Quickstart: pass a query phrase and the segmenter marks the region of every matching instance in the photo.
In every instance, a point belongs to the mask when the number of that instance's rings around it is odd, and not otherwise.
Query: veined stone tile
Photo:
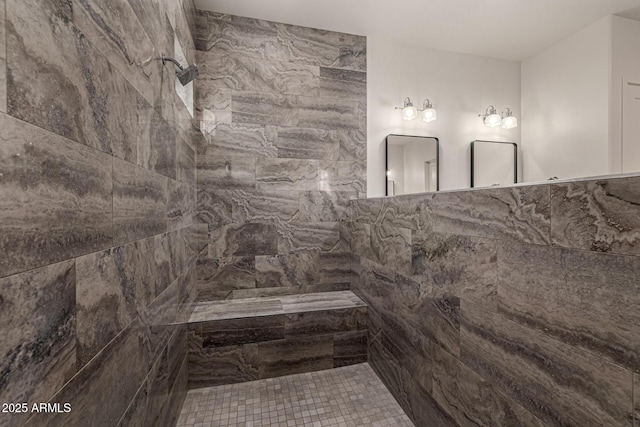
[[[240,189],[255,188],[256,184],[256,157],[223,157],[211,155],[199,155],[197,158],[197,166],[198,172],[197,176],[198,190],[225,189]]]
[[[281,339],[285,339],[285,324],[286,316],[282,315],[271,315],[273,316],[251,317],[237,319],[219,320],[208,322],[202,322],[201,326],[202,342],[202,347],[206,349],[210,347],[222,347],[230,345],[240,345]]]
[[[296,94],[317,95],[319,84],[319,67],[267,59],[259,59],[243,53],[231,52],[220,49],[213,48],[207,51],[201,51],[197,53],[197,63],[202,65],[200,80],[207,86],[238,91],[251,91],[282,94]]]
[[[149,393],[150,392],[148,379],[145,379],[130,403],[129,406],[119,421],[116,427],[125,427],[131,425],[144,425]]]
[[[320,253],[319,258],[319,271],[318,284],[350,284],[355,277],[355,274],[353,270],[353,263],[356,261],[354,255],[350,252],[333,252],[331,253]]]
[[[299,118],[299,97],[295,95],[274,94],[255,92],[237,92],[232,95],[232,123],[242,123],[283,126],[298,126]]]
[[[553,248],[507,242],[500,244],[498,256],[499,280],[498,288],[499,310],[506,317],[541,331],[569,344],[591,352],[640,373],[640,336],[637,332],[640,327],[640,313],[637,309],[640,304],[640,258],[631,256],[619,256],[558,248]]]
[[[265,158],[261,157],[257,159],[256,168],[256,179],[258,189],[265,190],[318,190],[318,161],[314,160]]]
[[[256,280],[257,287],[263,288],[299,287],[317,283],[319,271],[320,254],[316,252],[303,252],[295,254],[285,254],[270,256],[255,256]]]
[[[198,259],[196,267],[197,275],[197,285],[199,293],[207,294],[213,291],[224,291],[240,289],[250,289],[256,287],[256,265],[254,257],[230,257],[218,259],[214,259],[206,258]]]
[[[369,307],[373,307],[380,312],[392,311],[394,302],[393,295],[396,284],[396,273],[394,269],[380,265],[365,258],[361,258],[360,263],[360,278],[354,291],[356,295],[365,301]]]
[[[198,126],[208,140],[214,132],[217,126],[223,123],[227,124],[231,124],[232,120],[232,90],[209,87],[202,85],[196,85],[194,88],[194,109],[201,124]]]
[[[2,131],[2,143],[0,147],[0,248],[0,277],[103,249],[111,245],[113,232],[112,215],[112,157],[0,113],[0,127]]]
[[[284,47],[288,53],[289,61],[297,63],[328,66],[335,64],[338,60],[340,55],[339,42],[339,33],[316,29],[284,24],[275,24],[277,30],[278,40]]]
[[[278,39],[276,24],[271,22],[231,15],[226,15],[210,12],[198,11],[197,25],[195,41],[197,50],[206,51],[213,48],[240,53],[257,58],[273,58],[279,60],[287,60],[289,56]]]
[[[113,159],[113,201],[114,243],[120,244],[162,233],[167,230],[167,191],[168,179],[162,176],[122,160]]]
[[[76,373],[76,309],[75,294],[76,274],[73,260],[51,265],[24,273],[0,279],[0,299],[2,306],[0,313],[0,326],[4,332],[0,346],[1,361],[0,368],[3,373],[3,379],[0,385],[0,398],[4,402],[46,402]],[[30,414],[3,414],[3,425],[22,425]]]
[[[282,302],[280,298],[266,297],[259,297],[240,300],[229,300],[210,302],[200,302],[196,304],[194,310],[190,319],[190,323],[254,317],[280,315],[284,314]]]
[[[81,370],[52,398],[50,402],[69,402],[74,410],[67,413],[36,413],[26,425],[34,426],[83,425],[88,418],[98,425],[110,425],[120,418],[131,402],[150,367],[150,356],[148,350],[148,341],[139,322],[134,321],[101,351]]]
[[[369,345],[369,362],[371,366],[375,371],[378,376],[389,390],[394,396],[400,396],[402,387],[401,376],[401,368],[399,363],[394,357],[386,348],[382,343],[381,340],[376,340]]]
[[[176,329],[176,322],[178,319],[178,312],[179,304],[178,300],[179,284],[178,279],[176,279],[153,300],[140,314],[139,318],[149,340],[150,353],[157,356],[162,352],[166,352],[166,345],[172,334]]]
[[[259,378],[269,378],[305,372],[309,372],[333,368],[333,335],[300,337],[258,343],[259,365]]]
[[[403,407],[406,412],[416,425],[421,426],[427,426],[434,425],[444,427],[459,427],[458,423],[452,418],[450,414],[437,403],[432,396],[414,377],[406,368],[400,368],[401,391],[399,393],[399,402]]]
[[[157,52],[163,52],[169,56],[174,57],[174,45],[173,34],[168,30],[169,24],[167,18],[163,0],[128,0],[130,5],[141,24],[147,33],[152,43],[154,43]]]
[[[348,34],[340,33],[339,38],[340,55],[335,67],[351,69],[358,71],[366,71],[366,37]]]
[[[337,161],[339,162],[320,161],[319,168],[320,185],[319,188],[322,191],[356,191],[360,193],[366,192],[366,164],[362,163]]]
[[[352,215],[353,221],[357,221],[361,223],[365,223],[368,225],[382,222],[383,208],[389,206],[393,207],[397,203],[399,203],[399,198],[395,197],[393,201],[386,204],[384,199],[380,198],[359,199],[353,203],[353,210]],[[406,226],[402,228],[414,228],[410,226]]]
[[[457,422],[461,426],[495,425],[526,426],[536,426],[541,427],[545,424],[528,411],[505,395],[453,356],[434,345],[433,350],[433,397]]]
[[[411,276],[416,280],[432,283],[435,295],[450,293],[462,299],[472,301],[486,309],[493,311],[497,310],[497,286],[498,273],[496,241],[491,239],[446,234],[413,232],[411,238]]]
[[[268,157],[277,157],[278,151],[275,145],[277,138],[277,128],[274,126],[270,126],[234,123],[217,123],[214,129],[208,136],[208,142],[205,151],[200,154],[215,156],[245,156],[258,155]]]
[[[367,156],[366,129],[366,125],[364,129],[354,130],[346,130],[336,131],[336,138],[338,139],[340,148],[338,160],[355,162],[363,164],[366,163]]]
[[[238,223],[246,222],[259,223],[277,223],[281,221],[289,222],[297,219],[299,210],[299,192],[295,191],[277,191],[261,190],[249,191],[237,190],[224,195],[229,197],[232,205],[233,222]]]
[[[278,251],[279,241],[278,230],[275,225],[258,223],[234,223],[217,228],[209,231],[209,249],[208,256],[211,258],[220,258],[234,256],[275,255]]]
[[[137,108],[138,137],[137,140],[137,163],[138,165],[173,179],[176,179],[177,150],[177,137],[175,132],[156,110],[143,98],[138,97]]]
[[[516,240],[529,243],[550,244],[550,186],[544,185],[535,186],[477,190],[435,194],[426,207],[425,213],[433,224],[433,229],[437,232]]]
[[[176,179],[181,182],[189,185],[194,188],[196,187],[196,153],[192,147],[180,137],[177,144],[177,170]]]
[[[12,54],[7,63],[7,111],[15,117],[131,162],[136,162],[136,100],[135,91],[125,79],[97,51],[64,13],[51,2],[7,0],[6,4],[7,22],[7,48]]]
[[[635,373],[634,376],[634,418],[635,426],[640,426],[640,374]]]
[[[412,269],[412,235],[411,230],[403,228],[383,224],[377,225],[372,225],[370,229],[371,233],[371,249],[374,256],[373,260],[385,266],[393,266],[397,272],[408,275]]]
[[[351,249],[356,255],[370,260],[375,258],[371,246],[371,228],[370,224],[359,222],[350,222],[351,232]]]
[[[187,249],[184,241],[177,230],[167,233],[154,236],[155,254],[156,262],[158,270],[158,279],[156,283],[156,296],[158,296],[184,272],[186,268],[187,254]]]
[[[277,157],[282,158],[314,159],[331,160],[338,160],[340,152],[340,141],[337,137],[337,131],[333,131],[321,129],[302,128],[290,127],[277,127],[277,139],[275,143],[277,150]]]
[[[193,13],[189,11],[193,6],[189,6],[188,4],[191,0],[184,0],[177,2],[179,4],[175,5],[175,11],[172,26],[175,32],[175,36],[182,47],[188,63],[192,64],[196,62],[195,53],[195,46],[191,30],[190,19],[187,18],[187,14]],[[165,2],[165,9],[171,9],[167,7]]]
[[[300,193],[300,214],[298,218],[299,222],[337,222],[342,220],[347,217],[350,206],[349,200],[357,199],[357,192],[330,192],[309,191]]]
[[[353,100],[340,98],[299,96],[297,100],[297,106],[299,107],[297,127],[316,128],[334,130],[342,130],[359,129],[358,102]]]
[[[341,292],[330,292],[310,293],[294,295],[288,295],[280,297],[283,307],[284,313],[288,314],[304,312],[331,310],[336,310],[346,308],[353,308],[362,307],[366,308],[366,304],[359,298],[350,291],[343,291]],[[361,320],[360,323],[365,322]]]
[[[233,190],[213,190],[206,188],[197,188],[197,200],[196,213],[197,219],[200,224],[204,224],[205,231],[208,225],[214,227],[218,227],[229,224],[233,222],[232,215],[232,198]]]
[[[146,239],[126,245],[87,255],[77,258],[76,263],[77,284],[76,289],[77,317],[78,367],[82,367],[140,314],[155,297],[155,288],[157,277],[153,239]]]
[[[105,3],[94,0],[72,0],[73,16],[73,22],[88,39],[121,74],[126,77],[133,87],[144,96],[148,102],[152,102],[159,90],[162,64],[158,59],[160,55],[155,51],[154,46],[127,0],[120,0],[110,1],[107,7]]]
[[[367,362],[368,333],[365,329],[360,331],[345,332],[334,334],[334,367],[338,367]]]
[[[368,206],[360,201],[356,202],[359,219],[364,217],[364,221],[414,230],[420,230],[426,232],[430,230],[432,226],[426,212],[426,207],[431,199],[432,195],[409,195],[407,196],[379,199],[383,207],[379,207],[380,203],[373,203]]]
[[[284,333],[286,338],[305,336],[329,334],[361,330],[366,330],[367,326],[367,307],[359,308],[348,308],[310,311],[286,314],[284,325]],[[283,304],[286,312],[288,308],[288,304]]]
[[[167,199],[167,218],[168,222],[167,227],[169,231],[186,228],[194,223],[196,203],[196,188],[191,185],[172,180],[168,180]]]
[[[5,4],[6,0],[0,0],[0,112],[7,113],[7,99],[6,86],[7,82],[6,75],[6,38],[5,15]]]
[[[145,422],[149,425],[160,425],[162,422],[162,417],[163,409],[167,403],[169,392],[169,370],[167,354],[167,347],[164,347],[160,355],[155,360],[147,376],[147,380],[149,389],[147,401],[147,405],[145,409]]]
[[[462,300],[461,305],[462,320],[461,331],[461,361],[531,412],[544,423],[558,425],[631,425],[631,380],[632,372],[610,363],[591,353],[563,343],[547,335],[537,332]]]
[[[278,227],[278,253],[283,254],[287,253],[313,251],[321,251],[330,252],[340,244],[340,223],[332,222],[326,222],[322,223],[281,223]]]
[[[257,380],[259,376],[258,343],[234,346],[216,347],[210,347],[197,350],[189,350],[189,389]]]
[[[595,251],[634,255],[640,255],[640,178],[634,177],[551,185],[551,231],[553,243],[560,246]]]
[[[320,67],[320,96],[347,98],[357,98],[366,99],[366,72],[353,71],[342,69]]]

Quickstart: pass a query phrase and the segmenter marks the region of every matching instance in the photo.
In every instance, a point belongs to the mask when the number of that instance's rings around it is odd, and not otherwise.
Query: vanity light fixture
[[[414,120],[417,116],[417,110],[413,105],[409,97],[407,97],[404,101],[404,106],[402,107],[395,107],[396,110],[401,108],[402,112],[402,116],[403,120]]]
[[[502,116],[498,115],[496,110],[493,105],[489,105],[486,110],[485,114],[478,116],[483,118],[483,123],[488,127],[494,127],[502,125]]]
[[[427,123],[437,120],[437,113],[436,109],[434,109],[432,104],[430,100],[426,99],[423,104],[422,115],[422,121],[426,122]]]
[[[516,117],[512,115],[512,111],[509,108],[505,108],[502,112],[502,114],[501,127],[505,129],[512,129],[517,127],[518,125],[518,121]]]

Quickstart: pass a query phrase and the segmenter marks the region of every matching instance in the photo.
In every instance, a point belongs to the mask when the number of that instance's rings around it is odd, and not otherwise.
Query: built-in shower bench
[[[367,360],[367,305],[351,291],[318,293],[204,302],[196,304],[189,322],[189,378],[190,388],[234,383],[326,369],[364,362]]]

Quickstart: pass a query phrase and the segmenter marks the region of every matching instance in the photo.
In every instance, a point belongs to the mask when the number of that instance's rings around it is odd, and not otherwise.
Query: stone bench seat
[[[189,321],[189,387],[193,388],[241,382],[333,368],[367,361],[367,326],[368,310],[366,304],[351,291],[319,293],[205,302],[196,305]]]

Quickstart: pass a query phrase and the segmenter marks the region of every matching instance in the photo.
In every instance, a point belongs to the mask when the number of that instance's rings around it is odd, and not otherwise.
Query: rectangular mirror
[[[509,142],[487,141],[476,140],[471,143],[471,187],[480,187],[510,185],[518,182],[517,157],[517,144]]]
[[[389,196],[436,191],[439,191],[439,143],[438,138],[400,135],[388,135],[386,139],[386,181],[385,195]]]

